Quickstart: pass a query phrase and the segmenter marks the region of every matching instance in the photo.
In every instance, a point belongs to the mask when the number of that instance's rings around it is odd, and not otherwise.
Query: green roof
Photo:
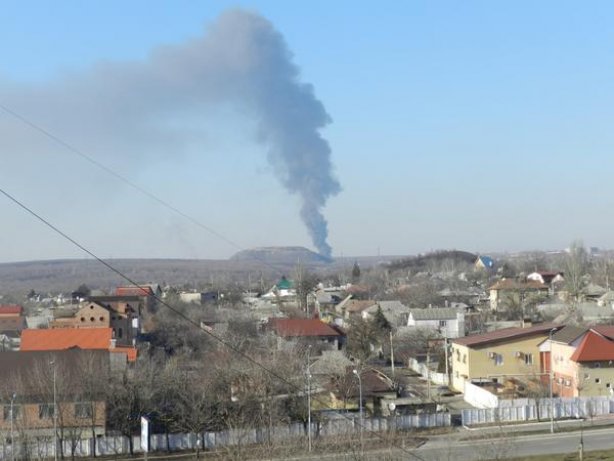
[[[276,285],[278,289],[283,289],[287,290],[292,288],[293,286],[293,282],[289,280],[285,277],[282,277]]]

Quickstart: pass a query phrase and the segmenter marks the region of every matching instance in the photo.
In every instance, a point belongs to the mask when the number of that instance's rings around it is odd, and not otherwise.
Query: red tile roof
[[[498,342],[502,342],[533,335],[538,335],[546,333],[553,329],[559,330],[564,326],[562,325],[549,323],[545,324],[541,324],[526,328],[515,327],[496,330],[491,332],[459,338],[452,340],[452,343],[468,346],[479,346]]]
[[[13,304],[7,304],[5,305],[0,305],[0,314],[11,314],[22,315],[23,311],[23,307],[21,305]]]
[[[152,288],[148,286],[127,286],[125,287],[120,287],[116,288],[115,293],[118,296],[151,296],[154,294]]]
[[[614,342],[591,330],[584,337],[570,358],[576,362],[608,361],[614,360]]]
[[[614,326],[610,325],[597,325],[591,328],[591,329],[595,331],[605,337],[609,339],[610,339],[614,340]]]
[[[297,337],[332,336],[344,336],[339,331],[318,319],[269,319],[269,325],[279,336],[286,337]]]
[[[109,351],[112,334],[112,328],[89,328],[85,329],[71,328],[58,328],[56,329],[26,329],[22,331],[20,351],[62,350],[77,347],[81,349],[94,350],[104,349]]]
[[[20,351],[53,351],[77,348],[84,350],[106,350],[115,353],[125,353],[128,361],[132,362],[136,361],[137,355],[137,349],[134,347],[125,347],[121,346],[111,347],[112,332],[112,328],[86,328],[82,329],[76,328],[34,329],[27,329],[22,331]]]

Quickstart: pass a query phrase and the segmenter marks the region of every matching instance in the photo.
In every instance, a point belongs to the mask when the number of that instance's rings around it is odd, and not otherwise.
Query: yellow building
[[[542,324],[524,328],[507,328],[482,334],[458,338],[451,341],[452,388],[463,393],[465,380],[480,382],[491,381],[500,382],[507,378],[538,377],[543,371],[540,355],[539,345],[548,338],[551,331],[560,329],[562,326],[551,324]]]

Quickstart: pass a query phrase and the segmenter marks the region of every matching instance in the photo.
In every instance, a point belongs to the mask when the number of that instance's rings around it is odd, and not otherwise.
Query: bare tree
[[[574,305],[578,303],[583,292],[586,282],[586,275],[588,274],[589,264],[588,255],[581,241],[574,241],[570,246],[568,254],[564,257],[563,264],[565,281],[565,285],[571,301]]]

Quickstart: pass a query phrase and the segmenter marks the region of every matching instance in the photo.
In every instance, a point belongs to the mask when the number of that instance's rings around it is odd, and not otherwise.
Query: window
[[[503,365],[503,355],[501,354],[495,354],[494,361],[495,359],[495,364],[496,366],[500,366]]]
[[[601,364],[597,362],[598,363],[594,363],[593,366],[595,368],[600,368],[601,366]]]
[[[39,419],[49,419],[53,417],[54,415],[54,408],[53,404],[39,404]]]
[[[463,363],[466,363],[467,359],[467,354],[463,354]]]
[[[92,405],[89,403],[75,403],[75,417],[83,419],[84,418],[91,418],[92,416]]]
[[[600,384],[601,382],[600,378],[596,378],[595,381],[596,384]]]
[[[104,317],[100,316],[102,317],[99,317],[100,322],[103,322],[104,321]]]
[[[529,354],[524,354],[524,359],[525,365],[533,365],[533,356],[530,352]]]
[[[3,410],[3,417],[5,421],[10,421],[11,419],[11,405],[4,405]],[[14,404],[13,407],[13,421],[19,419],[21,414],[21,406],[19,405]]]
[[[123,330],[120,326],[120,328],[118,328],[118,337],[121,338],[123,337]]]
[[[439,323],[439,327],[445,327],[447,326],[447,322],[444,320],[440,320]]]

